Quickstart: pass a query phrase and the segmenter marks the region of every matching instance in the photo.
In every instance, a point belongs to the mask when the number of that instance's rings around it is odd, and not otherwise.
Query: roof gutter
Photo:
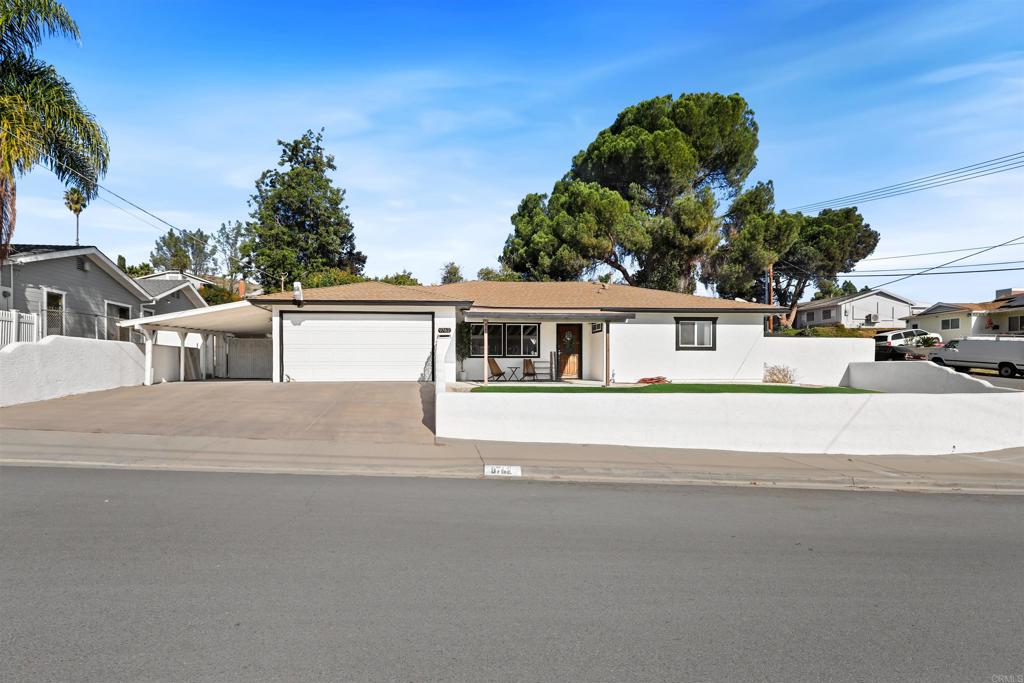
[[[724,307],[692,307],[688,308],[684,307],[660,308],[606,308],[602,310],[610,311],[631,311],[637,313],[743,313],[767,315],[788,313],[789,309],[782,307],[775,307],[766,305],[755,309]]]

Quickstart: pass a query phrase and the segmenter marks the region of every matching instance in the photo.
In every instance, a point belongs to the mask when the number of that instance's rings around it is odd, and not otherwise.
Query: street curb
[[[700,473],[677,474],[644,470],[611,470],[576,468],[550,468],[525,466],[522,477],[514,477],[511,481],[528,481],[606,484],[639,484],[737,487],[769,489],[791,489],[876,492],[949,493],[995,495],[1024,495],[1024,482],[1004,484],[982,481],[947,482],[924,480],[881,480],[846,477],[807,478],[799,479],[766,478],[762,475],[743,476]],[[25,458],[0,458],[0,466],[23,467],[61,467],[65,468],[258,474],[273,474],[464,479],[497,479],[509,481],[507,477],[484,477],[481,468],[454,467],[450,468],[393,468],[352,466],[329,468],[255,465],[205,465],[186,463],[127,463],[103,461],[78,461]]]

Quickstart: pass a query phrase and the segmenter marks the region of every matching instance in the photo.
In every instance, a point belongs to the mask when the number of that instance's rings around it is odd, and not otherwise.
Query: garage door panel
[[[283,319],[283,374],[293,381],[430,381],[432,377],[432,319],[430,315],[400,314],[287,313]]]

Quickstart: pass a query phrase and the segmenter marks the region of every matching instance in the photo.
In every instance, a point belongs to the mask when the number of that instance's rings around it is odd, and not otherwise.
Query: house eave
[[[478,322],[504,320],[574,320],[620,322],[635,318],[635,313],[629,312],[616,312],[596,310],[592,311],[564,311],[550,310],[544,311],[520,309],[475,311],[471,309],[464,313],[464,321],[469,322]]]

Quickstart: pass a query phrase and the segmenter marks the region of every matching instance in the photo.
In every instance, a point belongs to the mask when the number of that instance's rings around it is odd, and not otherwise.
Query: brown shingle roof
[[[438,287],[402,286],[374,281],[370,281],[329,287],[304,289],[303,296],[305,302],[400,302],[410,303],[443,302],[460,303],[468,300],[453,297],[440,291]],[[250,299],[253,303],[292,302],[293,295],[290,290],[257,296]]]
[[[769,312],[777,309],[762,304],[700,296],[622,285],[587,282],[521,282],[469,281],[428,288],[455,298],[472,301],[475,307],[541,309],[671,310],[744,310]]]
[[[726,310],[768,312],[780,309],[756,303],[699,296],[630,286],[584,282],[513,282],[475,281],[433,286],[399,286],[373,281],[321,288],[304,289],[303,295],[306,302],[326,302],[471,303],[474,307],[531,309],[642,310]],[[251,298],[254,303],[291,302],[293,293],[286,291]]]

